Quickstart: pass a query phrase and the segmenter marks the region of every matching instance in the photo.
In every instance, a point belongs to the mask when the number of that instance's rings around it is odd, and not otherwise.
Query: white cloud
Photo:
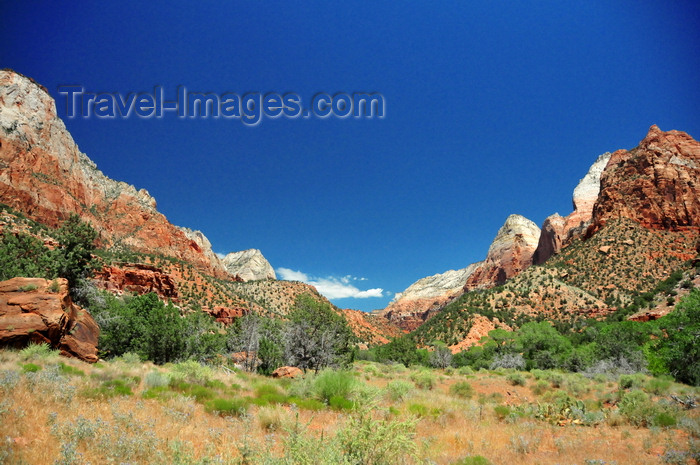
[[[358,280],[363,281],[367,278],[358,278],[348,275],[339,278],[331,276],[324,278],[318,278],[312,277],[303,272],[281,267],[275,271],[284,280],[301,281],[315,287],[319,293],[329,299],[352,298],[360,298],[383,297],[385,291],[381,288],[376,288],[364,290],[359,289],[351,283]]]
[[[284,267],[280,267],[275,271],[281,276],[282,280],[297,281],[308,282],[309,278],[306,274],[300,271],[295,271]]]

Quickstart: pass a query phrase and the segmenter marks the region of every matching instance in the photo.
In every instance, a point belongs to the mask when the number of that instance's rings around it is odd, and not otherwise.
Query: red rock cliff
[[[155,199],[144,189],[136,190],[133,186],[107,178],[87,156],[80,151],[56,113],[55,102],[44,89],[30,79],[12,71],[2,70],[0,74],[0,202],[7,204],[37,221],[55,227],[72,213],[77,213],[100,233],[99,239],[103,246],[120,244],[138,251],[157,253],[182,259],[211,274],[221,277],[228,276],[219,260],[184,231],[170,223],[156,208]]]
[[[621,150],[614,152],[601,177],[601,191],[593,210],[593,220],[587,234],[591,235],[601,228],[608,220],[618,218],[629,218],[650,229],[676,230],[690,226],[700,226],[700,143],[684,132],[672,130],[664,133],[655,124],[636,148],[629,151]]]

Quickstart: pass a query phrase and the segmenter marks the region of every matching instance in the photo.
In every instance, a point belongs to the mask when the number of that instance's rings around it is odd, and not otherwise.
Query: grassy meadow
[[[700,454],[700,409],[686,409],[679,401],[697,399],[700,389],[645,375],[623,375],[614,380],[599,374],[591,379],[575,374],[552,371],[481,370],[412,368],[362,361],[345,371],[327,370],[298,379],[279,379],[190,362],[157,366],[131,355],[92,365],[59,356],[45,346],[32,346],[21,351],[0,351],[0,464],[315,464],[679,464],[692,463]]]

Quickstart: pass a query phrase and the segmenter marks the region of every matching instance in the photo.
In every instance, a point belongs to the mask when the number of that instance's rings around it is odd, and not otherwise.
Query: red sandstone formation
[[[189,237],[186,232],[170,223],[156,208],[156,200],[143,189],[137,191],[133,186],[107,178],[87,156],[80,151],[56,113],[55,102],[45,90],[28,78],[12,71],[2,70],[0,74],[0,201],[25,214],[30,218],[53,227],[60,225],[71,213],[76,213],[96,229],[102,246],[123,245],[138,251],[155,252],[183,260],[217,277],[228,277],[222,264],[210,250],[204,250],[198,241]]]
[[[95,279],[98,286],[111,292],[116,294],[120,294],[126,291],[140,295],[152,292],[156,293],[161,299],[178,301],[178,294],[175,282],[169,275],[159,268],[146,264],[125,263],[105,267],[95,275]]]
[[[99,328],[90,314],[71,302],[67,281],[62,278],[51,281],[39,278],[14,278],[0,283],[0,346],[23,348],[30,343],[47,343],[53,348],[60,350],[62,355],[73,356],[88,362],[96,362]]]
[[[593,210],[593,222],[586,234],[590,236],[600,229],[610,219],[629,218],[650,229],[677,230],[690,226],[700,226],[700,143],[684,132],[674,130],[663,133],[655,124],[636,148],[629,151],[620,149],[614,153],[601,177],[601,191]]]

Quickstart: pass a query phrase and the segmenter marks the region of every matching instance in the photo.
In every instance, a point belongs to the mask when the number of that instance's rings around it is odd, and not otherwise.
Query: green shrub
[[[420,370],[422,371],[414,372],[411,376],[411,380],[415,383],[418,388],[430,390],[434,387],[436,383],[436,379],[434,375],[430,371],[426,370]]]
[[[325,404],[321,402],[316,399],[310,399],[294,397],[287,398],[287,403],[295,405],[299,408],[304,410],[317,411],[325,409]]]
[[[541,395],[549,389],[550,385],[550,383],[542,379],[538,381],[531,387],[533,394],[537,395]]]
[[[118,379],[103,382],[100,387],[94,388],[87,388],[82,391],[83,397],[98,399],[104,399],[119,396],[131,396],[133,393],[129,385],[124,380]]]
[[[353,401],[349,400],[344,397],[340,396],[332,396],[329,401],[329,406],[336,410],[351,410],[355,407],[355,403]]]
[[[619,378],[618,384],[621,389],[637,389],[642,387],[644,383],[644,376],[639,374],[632,374],[626,375],[622,374]]]
[[[193,360],[189,360],[184,362],[178,363],[173,365],[171,371],[172,377],[174,381],[183,381],[187,383],[196,383],[202,385],[204,385],[211,380],[213,376],[213,372],[211,368]]]
[[[328,369],[322,371],[314,380],[313,385],[315,394],[318,399],[328,403],[332,397],[337,396],[351,399],[358,382],[351,372],[345,371],[339,371]]]
[[[385,389],[389,397],[394,401],[400,401],[406,398],[409,394],[415,387],[412,383],[406,381],[400,380],[395,380],[388,383]]]
[[[145,390],[141,394],[144,399],[153,399],[164,400],[173,396],[173,392],[169,390],[167,386],[156,386]]]
[[[518,373],[510,373],[506,378],[509,383],[514,386],[525,386],[526,384],[526,380],[522,374]]]
[[[647,394],[640,390],[633,390],[623,395],[619,405],[619,412],[628,422],[636,426],[646,426],[649,422],[650,417],[654,412],[654,405]]]
[[[407,411],[412,414],[418,417],[431,417],[435,418],[439,416],[442,411],[438,408],[434,408],[430,409],[430,408],[423,404],[417,403],[412,403],[407,407]]]
[[[495,406],[494,407],[494,412],[498,420],[502,421],[511,414],[511,410],[508,406],[502,405],[497,405]]]
[[[40,366],[32,363],[28,363],[23,365],[22,366],[22,370],[24,373],[37,372],[41,370],[43,368]]]
[[[285,412],[282,408],[278,406],[272,407],[262,407],[257,411],[257,416],[259,424],[264,430],[271,431],[276,431],[282,428],[285,416],[284,417]]]
[[[206,402],[205,407],[206,411],[217,414],[221,416],[243,416],[247,411],[248,407],[247,402],[243,399],[238,398],[234,399],[228,399],[216,398]]]
[[[203,403],[213,398],[215,394],[212,390],[203,386],[197,384],[181,383],[177,383],[172,387],[177,391],[182,393],[187,396],[194,397],[197,402]]]
[[[60,362],[58,366],[59,366],[59,372],[63,374],[74,376],[81,376],[79,377],[85,376],[85,372],[81,370],[70,365],[63,363],[65,362]]]
[[[676,426],[677,420],[675,416],[670,413],[666,412],[659,412],[655,414],[651,419],[651,423],[653,426],[664,427],[671,427]]]
[[[454,384],[450,387],[450,394],[458,397],[465,398],[470,398],[474,395],[474,390],[470,383],[465,381],[461,381]]]
[[[416,463],[418,447],[415,438],[415,432],[416,420],[396,421],[375,418],[372,414],[372,408],[365,408],[351,415],[347,424],[338,434],[336,438],[341,452],[345,459],[343,463],[375,465],[389,465],[409,463]],[[332,459],[329,463],[342,463],[338,458]],[[297,461],[293,463],[317,463],[315,462]]]
[[[474,371],[471,367],[467,366],[464,366],[457,369],[457,373],[460,375],[466,376],[471,375],[475,372]]]
[[[668,378],[664,377],[655,377],[649,379],[646,385],[646,389],[651,392],[657,395],[662,395],[667,393],[672,384],[672,380]]]
[[[115,358],[114,361],[123,363],[127,365],[140,365],[142,362],[141,356],[139,354],[132,352],[127,352]]]
[[[469,456],[455,462],[451,465],[492,465],[492,462],[480,455],[475,456]]]
[[[22,360],[37,359],[46,359],[50,357],[57,356],[59,352],[56,350],[52,350],[47,343],[39,343],[41,344],[30,343],[26,348],[22,349],[19,353],[19,355]]]
[[[171,378],[170,374],[157,371],[154,370],[148,373],[145,378],[145,382],[146,386],[150,388],[157,387],[161,387],[168,386],[170,383],[172,378]]]

